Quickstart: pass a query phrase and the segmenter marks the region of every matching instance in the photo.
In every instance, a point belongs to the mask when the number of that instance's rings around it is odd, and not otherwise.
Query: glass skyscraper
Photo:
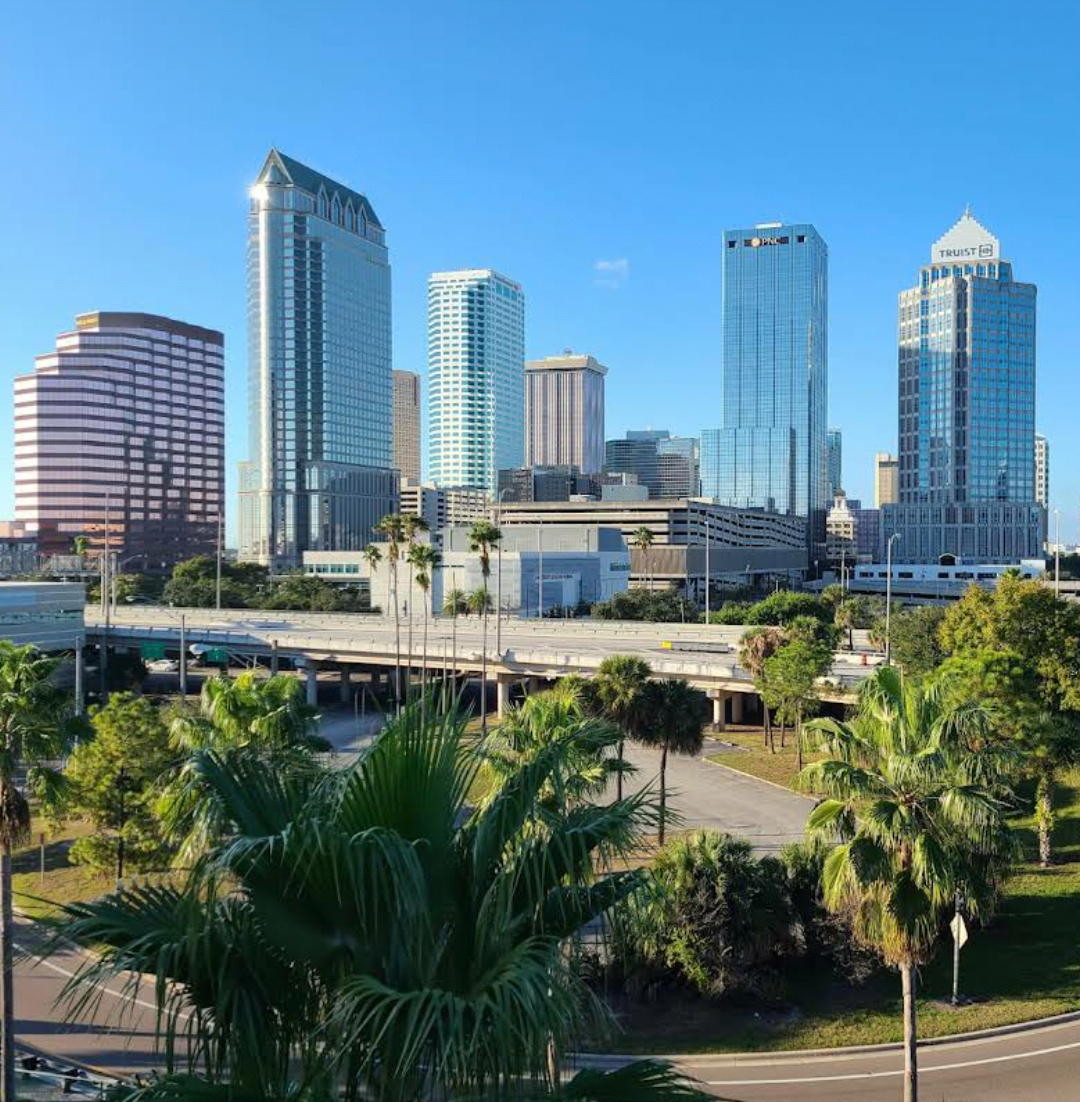
[[[843,487],[842,470],[842,433],[838,430],[829,430],[827,434],[827,465],[828,495],[830,502]]]
[[[429,405],[429,471],[436,486],[470,486],[496,492],[499,470],[523,467],[525,452],[524,296],[520,285],[490,269],[437,272],[429,277],[428,293]]]
[[[249,404],[249,458],[240,471],[240,556],[279,568],[299,566],[304,550],[356,550],[370,541],[373,525],[396,505],[397,477],[392,468],[391,297],[386,233],[367,198],[272,149],[251,192],[248,240]]]
[[[723,340],[721,428],[704,430],[701,437],[702,494],[728,506],[759,508],[808,518],[811,539],[824,539],[824,517],[828,504],[827,443],[827,246],[812,225],[767,223],[749,229],[726,231],[723,238]]]
[[[1041,554],[1042,515],[1035,489],[1035,285],[1014,281],[1011,263],[1002,259],[999,241],[968,212],[932,247],[931,262],[922,268],[917,285],[899,294],[899,503],[883,507],[881,540],[899,532],[900,544],[893,556],[909,562],[935,562],[947,555],[981,563],[1012,562]]]

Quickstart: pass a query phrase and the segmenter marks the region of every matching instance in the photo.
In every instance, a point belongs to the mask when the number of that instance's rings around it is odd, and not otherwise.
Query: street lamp
[[[498,492],[496,507],[496,518],[495,525],[500,534],[500,538],[497,544],[497,607],[496,642],[496,653],[502,655],[501,640],[502,606],[501,587],[501,554],[502,550],[501,527],[501,506],[504,494],[512,491],[512,487],[506,487]]]
[[[1055,597],[1060,597],[1060,509],[1054,508],[1055,522],[1055,556],[1054,587]]]
[[[901,539],[900,533],[894,532],[887,540],[887,582],[886,605],[885,646],[885,665],[891,664],[891,639],[890,635],[891,615],[892,567],[892,553],[893,541]]]

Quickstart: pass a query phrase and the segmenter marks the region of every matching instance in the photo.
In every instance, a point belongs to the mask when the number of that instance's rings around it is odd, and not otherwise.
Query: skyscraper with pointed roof
[[[899,532],[900,544],[893,554],[908,562],[933,563],[948,555],[979,563],[1012,562],[1040,555],[1042,512],[1036,501],[1034,481],[1035,335],[1036,285],[1014,281],[1011,263],[1002,258],[999,240],[966,210],[953,227],[932,246],[930,263],[922,267],[918,285],[899,294],[899,502],[882,506],[881,540]]]
[[[397,481],[392,466],[391,294],[385,231],[367,197],[272,149],[251,191],[248,228],[249,408],[249,457],[240,470],[240,557],[278,569],[298,566],[304,550],[356,550],[366,545],[379,518],[396,507]]]

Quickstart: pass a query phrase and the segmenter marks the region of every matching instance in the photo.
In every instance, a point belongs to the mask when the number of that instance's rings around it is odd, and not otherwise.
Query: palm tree
[[[15,1102],[13,932],[11,865],[13,849],[30,838],[31,807],[16,778],[25,767],[28,786],[45,805],[56,803],[63,784],[62,775],[47,765],[66,754],[76,729],[74,699],[56,686],[54,676],[60,660],[41,656],[33,646],[16,646],[9,640],[0,638],[0,1015],[0,1055],[4,1064],[0,1078],[0,1102]]]
[[[401,680],[400,613],[398,583],[398,570],[401,552],[401,545],[406,537],[406,518],[401,514],[387,514],[375,525],[375,530],[385,537],[388,545],[387,556],[390,572],[390,583],[392,592],[395,626],[395,696],[399,711],[402,703]]]
[[[485,519],[474,523],[469,530],[469,547],[472,552],[478,552],[483,582],[484,603],[482,607],[483,623],[481,694],[481,730],[486,733],[487,725],[486,701],[487,695],[487,629],[490,600],[487,595],[491,567],[490,554],[501,538],[501,533],[495,525]]]
[[[804,768],[798,777],[801,786],[827,796],[808,817],[807,832],[840,839],[823,866],[824,900],[828,909],[851,916],[854,937],[873,948],[901,973],[905,1049],[904,1102],[917,1102],[915,971],[930,955],[938,933],[940,916],[977,864],[972,858],[997,852],[1006,829],[1000,781],[1002,760],[984,743],[988,720],[982,706],[958,702],[941,683],[927,687],[884,666],[860,690],[857,716],[848,722],[819,718],[806,726],[827,758]]]
[[[414,514],[403,514],[403,531],[406,541],[406,550],[405,555],[409,568],[408,601],[408,636],[409,676],[407,680],[407,694],[411,685],[411,679],[413,648],[413,598],[414,554],[421,545],[417,543],[416,537],[420,531],[427,532],[430,527],[427,521],[421,517]]]
[[[467,797],[479,763],[458,716],[436,718],[410,703],[352,767],[318,777],[281,774],[265,761],[201,755],[198,767],[232,824],[232,841],[215,848],[182,885],[139,886],[129,893],[67,907],[66,936],[96,949],[66,988],[73,1017],[94,1007],[93,987],[127,973],[153,973],[159,1035],[173,1074],[146,1087],[145,1098],[234,1098],[320,1102],[339,1097],[383,1102],[563,1098],[605,1100],[702,1098],[665,1066],[647,1062],[612,1074],[584,1072],[562,1091],[554,1073],[561,1056],[605,1012],[564,949],[573,932],[645,887],[646,873],[635,869],[597,877],[596,870],[637,844],[653,810],[645,796],[598,806],[542,804],[541,795],[566,765],[571,740],[557,738],[518,767],[487,806],[471,814]],[[175,1045],[187,1039],[187,1074],[176,1074]]]
[[[640,526],[634,532],[631,538],[631,545],[642,552],[646,578],[646,589],[651,590],[650,566],[648,552],[654,542],[653,532],[646,526]]]
[[[410,567],[416,568],[416,581],[424,596],[423,660],[422,665],[422,693],[426,694],[427,678],[428,634],[430,593],[434,572],[441,565],[442,556],[438,549],[429,544],[415,544],[410,550]]]
[[[187,867],[221,838],[227,826],[220,805],[209,797],[198,763],[200,754],[210,750],[226,761],[234,756],[261,756],[273,761],[279,770],[311,770],[313,753],[330,749],[330,745],[316,734],[318,711],[306,704],[300,681],[284,674],[260,680],[252,672],[235,677],[219,676],[204,681],[197,715],[181,715],[170,723],[170,744],[180,760],[174,775],[164,786],[155,804],[168,834],[178,846],[177,863]]]
[[[443,614],[447,615],[456,616],[460,614],[467,614],[469,610],[468,606],[469,602],[468,596],[464,591],[459,588],[453,588],[447,592],[444,600],[443,609]]]
[[[659,811],[658,844],[663,846],[665,841],[666,809],[666,771],[669,752],[693,757],[701,751],[708,714],[708,701],[704,694],[681,679],[648,682],[645,690],[646,708],[649,715],[649,723],[639,736],[645,744],[660,748],[661,752],[659,780]]]
[[[785,641],[785,634],[780,628],[769,626],[752,627],[742,635],[738,653],[738,664],[749,673],[761,697],[764,715],[765,745],[774,749],[772,732],[770,707],[766,700],[767,688],[764,682],[767,659],[776,654]]]
[[[372,581],[375,576],[378,566],[382,559],[382,553],[379,547],[374,543],[369,543],[364,549],[362,553],[364,559],[369,569],[369,577]],[[369,582],[369,607],[374,609],[374,603],[372,598],[373,588]]]
[[[618,760],[621,768],[617,775],[617,795],[622,798],[622,771],[625,737],[637,738],[646,730],[649,718],[645,690],[652,675],[651,667],[643,659],[616,655],[604,659],[598,667],[595,679],[597,700],[601,713],[618,727],[623,735],[618,744]]]

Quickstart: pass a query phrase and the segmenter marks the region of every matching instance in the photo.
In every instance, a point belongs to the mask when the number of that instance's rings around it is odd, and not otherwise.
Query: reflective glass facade
[[[899,504],[885,508],[882,536],[900,532],[903,560],[931,563],[946,553],[979,562],[1013,561],[1039,554],[1041,523],[1035,485],[1035,334],[1036,286],[1014,281],[1011,263],[1001,258],[998,240],[968,213],[934,246],[931,263],[922,268],[918,285],[899,295]]]
[[[437,486],[475,486],[494,494],[500,469],[521,468],[525,459],[524,297],[520,285],[488,269],[433,273],[428,284],[429,414],[429,466],[431,479]]]
[[[248,245],[249,382],[249,461],[241,467],[240,557],[280,567],[299,566],[303,550],[353,550],[365,546],[375,522],[394,507],[396,481],[392,470],[391,291],[385,232],[367,198],[273,150],[251,192]]]
[[[119,571],[159,571],[198,554],[214,554],[223,502],[224,458],[223,337],[220,332],[163,317],[138,313],[98,312],[78,316],[75,330],[58,336],[54,352],[36,358],[35,371],[15,380],[15,515],[44,553],[71,554],[75,536],[86,536],[94,552],[103,549],[107,539]]]
[[[842,469],[842,433],[837,430],[830,430],[827,434],[827,468],[828,492],[830,500],[834,499],[837,493],[843,488]]]
[[[827,451],[827,246],[813,226],[772,224],[725,232],[723,240],[723,347],[721,428],[703,431],[701,439],[702,494],[729,506],[761,508],[810,518],[813,537],[823,539],[828,496]]]

